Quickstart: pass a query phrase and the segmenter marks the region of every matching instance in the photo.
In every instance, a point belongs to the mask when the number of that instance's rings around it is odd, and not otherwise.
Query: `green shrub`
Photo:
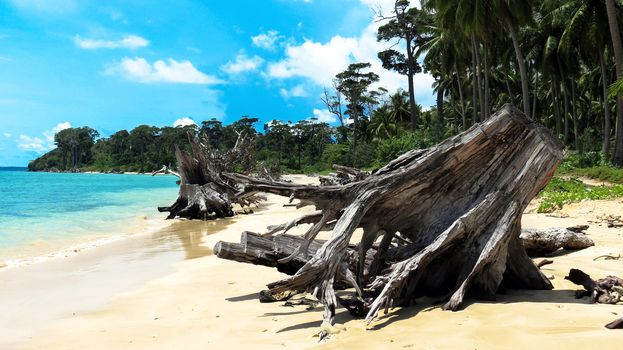
[[[425,132],[421,131],[409,132],[398,137],[381,141],[378,143],[376,155],[376,160],[378,165],[383,165],[403,154],[411,150],[416,149],[428,148],[434,144],[433,138]]]

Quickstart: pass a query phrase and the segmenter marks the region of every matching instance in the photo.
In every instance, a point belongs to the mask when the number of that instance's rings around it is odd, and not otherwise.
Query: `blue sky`
[[[0,0],[0,166],[23,165],[52,148],[54,133],[66,127],[92,126],[105,136],[121,129],[131,129],[140,124],[163,126],[215,117],[228,123],[244,115],[254,116],[265,122],[274,119],[294,121],[313,117],[332,122],[319,97],[323,87],[329,85],[332,77],[354,61],[372,62],[375,71],[381,75],[381,84],[391,91],[407,86],[404,77],[382,70],[375,54],[386,45],[375,41],[375,27],[370,7],[387,7],[391,0],[241,0],[237,1],[145,0]],[[433,105],[430,76],[422,74],[416,77],[417,101],[425,107]]]

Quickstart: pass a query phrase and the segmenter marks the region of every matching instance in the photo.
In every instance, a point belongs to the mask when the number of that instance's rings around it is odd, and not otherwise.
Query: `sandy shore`
[[[88,305],[71,305],[72,298],[89,298],[83,295],[53,296],[64,309],[24,338],[29,340],[11,344],[14,348],[37,349],[153,349],[260,348],[362,348],[473,349],[558,348],[573,349],[606,346],[621,343],[623,331],[604,329],[603,325],[623,315],[623,305],[591,305],[585,300],[576,300],[573,296],[576,287],[563,278],[571,267],[580,268],[597,278],[611,274],[623,276],[623,260],[592,260],[602,254],[623,254],[623,229],[608,228],[598,220],[603,214],[623,214],[623,201],[584,202],[567,206],[555,217],[538,214],[524,214],[523,226],[533,228],[589,224],[588,234],[596,243],[595,247],[573,253],[563,252],[553,257],[554,263],[543,268],[546,275],[553,277],[555,291],[513,291],[494,302],[469,301],[464,310],[456,312],[441,311],[424,300],[414,307],[392,310],[366,329],[361,320],[352,320],[343,309],[338,310],[338,322],[345,324],[347,330],[320,344],[315,336],[320,324],[321,307],[307,312],[304,306],[286,307],[282,303],[262,304],[257,301],[257,292],[269,283],[285,276],[272,269],[222,260],[210,255],[212,246],[219,240],[236,241],[243,230],[262,231],[267,225],[286,221],[312,209],[283,208],[286,198],[272,196],[255,214],[218,222],[199,230],[196,226],[207,224],[183,222],[172,226],[168,233],[161,233],[159,238],[173,242],[171,246],[154,245],[159,251],[151,254],[177,254],[174,259],[155,258],[140,267],[98,275],[99,285],[123,285]],[[89,288],[89,273],[85,272],[72,280],[46,280],[42,284],[64,284],[68,288]],[[16,309],[22,320],[37,319],[37,306]],[[66,260],[58,269],[70,269],[82,266],[77,256]],[[118,280],[137,278],[135,283],[123,283]],[[143,256],[129,259],[133,263],[147,258]],[[149,242],[158,242],[158,233]],[[120,252],[130,247],[118,246]],[[27,297],[20,301],[28,305]],[[100,266],[111,265],[103,261]]]

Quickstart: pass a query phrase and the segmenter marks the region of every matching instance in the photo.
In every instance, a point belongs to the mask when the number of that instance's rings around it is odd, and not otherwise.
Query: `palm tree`
[[[530,118],[530,105],[529,82],[528,73],[522,49],[521,48],[518,30],[520,26],[532,21],[532,1],[528,0],[494,0],[492,3],[496,13],[501,17],[510,35],[515,53],[518,67],[520,72],[523,99],[522,100],[524,113]]]
[[[576,48],[580,48],[580,52],[587,62],[598,62],[601,70],[603,100],[604,120],[602,151],[606,156],[609,152],[610,126],[610,109],[607,92],[608,88],[608,74],[604,57],[604,52],[609,35],[607,10],[602,0],[576,0],[572,1],[556,1],[555,8],[553,12],[557,12],[565,23],[564,30],[560,40],[559,49],[563,54],[567,60],[575,56],[573,52]],[[576,133],[576,139],[579,137]]]
[[[621,39],[617,16],[617,9],[614,0],[606,0],[606,5],[608,20],[615,58],[617,79],[623,79],[623,46]],[[623,103],[621,99],[623,95],[619,94],[617,100],[617,113],[616,124],[615,147],[613,162],[616,166],[623,166]]]

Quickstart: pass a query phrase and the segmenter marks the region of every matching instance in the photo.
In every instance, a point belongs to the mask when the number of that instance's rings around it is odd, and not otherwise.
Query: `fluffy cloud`
[[[5,136],[3,137],[10,138],[12,137],[12,134],[10,133],[4,133],[3,135]]]
[[[337,118],[331,113],[326,109],[313,109],[313,118],[316,118],[318,122],[330,123],[334,123],[337,122]]]
[[[56,126],[49,130],[42,132],[43,137],[23,135],[23,134],[19,136],[18,147],[24,150],[29,151],[33,151],[40,154],[51,150],[55,147],[54,142],[54,136],[59,132],[66,129],[71,128],[71,124],[67,121],[56,124]]]
[[[184,117],[177,119],[173,124],[174,127],[188,126],[191,125],[197,125],[197,123],[192,119],[188,117]]]
[[[78,36],[74,37],[74,43],[79,47],[85,49],[106,49],[125,48],[134,49],[149,46],[149,41],[142,37],[134,35],[127,35],[121,39],[113,41],[102,40],[88,39],[83,39]]]
[[[309,96],[309,94],[306,90],[304,86],[305,85],[300,84],[290,88],[292,89],[281,88],[279,92],[281,96],[285,99],[288,99],[292,97],[304,97]]]
[[[260,57],[256,55],[252,57],[248,57],[244,52],[241,52],[236,55],[235,61],[230,61],[221,67],[221,70],[229,74],[233,75],[256,70],[263,64],[264,60]]]
[[[285,52],[286,56],[285,60],[270,64],[267,72],[269,77],[278,78],[305,77],[320,85],[328,85],[336,74],[345,68],[352,61],[350,56],[357,48],[358,44],[356,38],[346,38],[339,36],[335,36],[329,42],[324,44],[307,40],[302,45],[288,45]]]
[[[180,83],[210,85],[222,83],[219,79],[213,76],[204,73],[196,69],[191,62],[187,60],[179,62],[173,59],[163,60],[158,60],[152,64],[143,58],[137,57],[135,58],[125,58],[119,63],[109,68],[106,72],[110,74],[119,74],[130,80],[134,80],[143,83],[156,83],[160,82],[169,83]]]
[[[270,50],[275,49],[276,45],[279,40],[283,38],[283,36],[279,35],[279,32],[275,30],[270,30],[267,32],[258,34],[258,35],[251,37],[252,42],[254,46],[265,49]]]
[[[347,68],[350,63],[357,62],[368,62],[372,65],[371,69],[379,75],[380,81],[373,88],[382,86],[391,91],[407,88],[407,81],[405,77],[397,73],[384,69],[376,53],[388,48],[392,43],[377,42],[376,36],[378,27],[383,24],[373,21],[357,36],[352,37],[334,36],[327,42],[317,42],[309,40],[297,45],[286,45],[285,59],[269,64],[266,72],[268,77],[278,79],[285,79],[297,77],[305,78],[320,86],[330,86],[335,75]],[[416,99],[425,106],[434,103],[432,92],[432,85],[434,80],[430,74],[421,73],[414,76]],[[391,12],[394,0],[360,0],[363,4],[387,14]],[[419,1],[413,2],[417,6]]]

